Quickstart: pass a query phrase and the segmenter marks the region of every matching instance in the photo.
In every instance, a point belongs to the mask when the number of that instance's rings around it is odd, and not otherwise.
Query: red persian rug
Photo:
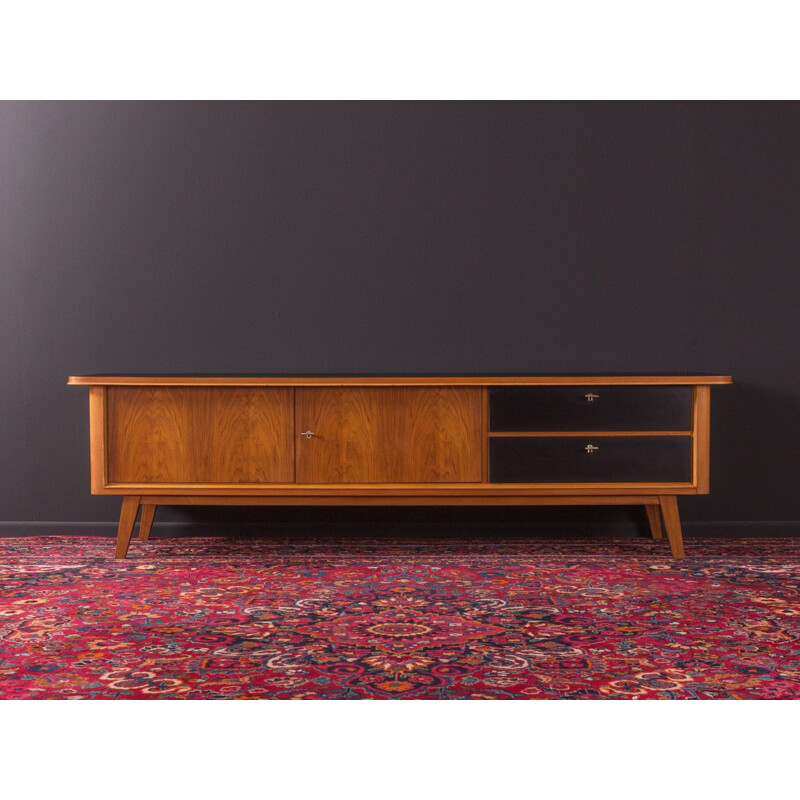
[[[0,698],[311,698],[539,699],[800,698],[800,540],[689,540],[685,562],[673,562],[664,543],[647,540],[427,539],[402,540],[397,538],[165,539],[133,544],[128,561],[113,561],[110,539],[50,537],[0,539]]]

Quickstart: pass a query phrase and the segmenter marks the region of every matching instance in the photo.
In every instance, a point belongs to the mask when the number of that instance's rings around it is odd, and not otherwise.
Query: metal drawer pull
[[[312,431],[308,430],[303,432],[302,433],[301,431],[300,436],[309,439],[314,436],[317,435]]]
[[[594,393],[587,393],[585,396],[586,400],[590,403],[594,402],[594,400],[599,399],[599,395]]]
[[[585,448],[586,452],[590,454],[594,453],[595,451],[599,450],[599,447],[592,444],[587,444]]]

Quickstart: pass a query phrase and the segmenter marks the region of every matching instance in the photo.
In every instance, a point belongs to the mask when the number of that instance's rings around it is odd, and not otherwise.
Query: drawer
[[[654,482],[692,482],[692,436],[611,436],[591,437],[531,436],[526,437],[494,437],[490,439],[489,475],[491,483],[509,483]],[[591,444],[595,449],[591,453],[586,450]]]
[[[687,386],[561,386],[493,387],[489,391],[490,431],[657,431],[690,430],[692,426],[692,388]]]

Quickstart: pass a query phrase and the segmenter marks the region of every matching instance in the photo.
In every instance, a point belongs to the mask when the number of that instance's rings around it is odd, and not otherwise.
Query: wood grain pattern
[[[323,388],[297,388],[296,393],[296,421],[298,428],[296,447],[296,474],[298,483],[346,484],[358,483],[480,482],[482,477],[481,404],[481,389],[429,387],[409,387],[387,388],[362,387],[344,388],[327,387]],[[309,439],[299,435],[305,429],[316,434]]]
[[[141,498],[138,496],[124,496],[122,503],[115,552],[115,558],[120,559],[126,558],[133,529],[135,524]]]
[[[371,495],[439,496],[476,495],[491,497],[533,495],[547,496],[600,494],[615,495],[660,495],[666,493],[677,495],[691,495],[697,493],[693,483],[646,482],[622,483],[563,483],[521,484],[443,483],[422,483],[296,484],[292,483],[278,484],[220,484],[196,483],[189,487],[185,484],[139,483],[109,484],[103,493],[119,495],[154,492],[165,495],[184,495],[189,490],[211,496],[230,494],[241,496],[251,495],[276,496],[284,495],[341,497]]]
[[[113,387],[107,390],[107,455],[109,483],[258,483],[285,482],[294,480],[292,421],[292,390],[287,388]]]
[[[645,506],[652,537],[655,540],[662,540],[662,534],[660,510],[660,503],[649,503]]]
[[[710,386],[697,386],[694,390],[694,440],[693,444],[694,468],[694,480],[699,494],[707,494],[710,490]]]
[[[672,554],[674,558],[680,559],[684,558],[684,550],[681,526],[677,501],[676,497],[672,495],[660,496],[660,504],[664,521],[664,525]]]
[[[107,437],[106,424],[106,400],[107,388],[100,386],[91,386],[89,390],[90,425],[90,470],[91,492],[95,494],[102,493],[107,481],[106,446]]]
[[[489,478],[489,396],[489,387],[483,386],[481,389],[481,442],[482,449],[481,456],[481,481],[488,484]]]
[[[153,504],[144,503],[141,507],[141,512],[139,530],[139,541],[147,541],[149,538],[152,524],[157,506]]]
[[[155,495],[142,498],[144,503],[160,505],[206,505],[213,506],[236,505],[251,506],[316,505],[359,506],[407,505],[412,506],[496,506],[545,506],[658,504],[659,496],[602,496],[518,496],[504,497],[468,495],[416,496],[394,496],[372,495],[342,497],[320,496],[274,496],[252,495],[246,496],[226,495],[220,496],[198,495]]]
[[[308,375],[286,376],[193,376],[189,375],[155,376],[69,376],[68,383],[72,385],[127,386],[354,386],[511,386],[538,385],[695,385],[728,384],[732,382],[731,376],[725,375],[587,375],[533,375],[443,376],[429,375],[407,376],[333,376]]]

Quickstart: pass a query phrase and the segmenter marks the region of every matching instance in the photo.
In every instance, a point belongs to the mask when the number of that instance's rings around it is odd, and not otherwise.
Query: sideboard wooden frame
[[[91,485],[92,494],[123,496],[115,555],[125,559],[140,507],[141,513],[139,540],[147,541],[158,505],[389,506],[436,506],[645,505],[653,539],[662,539],[661,519],[674,558],[685,557],[676,497],[709,493],[710,386],[732,383],[730,376],[711,375],[693,376],[586,376],[381,376],[326,377],[320,376],[151,376],[71,376],[70,385],[89,385]],[[481,386],[481,481],[472,483],[355,484],[248,484],[113,483],[108,481],[107,426],[108,388],[118,386]],[[492,484],[489,480],[489,440],[509,433],[489,430],[489,387],[534,385],[689,385],[692,389],[692,431],[606,431],[528,432],[513,435],[546,436],[624,436],[675,435],[692,437],[692,482],[614,483]]]

